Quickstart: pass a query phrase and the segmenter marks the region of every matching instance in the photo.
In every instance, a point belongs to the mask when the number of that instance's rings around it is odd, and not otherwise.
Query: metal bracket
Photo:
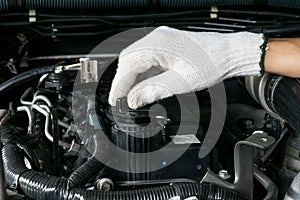
[[[36,10],[34,9],[30,9],[28,15],[29,13],[29,23],[35,23],[36,21]]]
[[[208,171],[201,181],[201,183],[213,183],[222,187],[236,191],[250,200],[253,200],[253,176],[254,172],[253,168],[254,152],[255,149],[265,150],[272,146],[275,141],[274,138],[261,131],[255,131],[253,135],[247,138],[247,140],[238,142],[235,147],[234,152],[234,160],[235,178],[234,183],[230,183],[224,180],[213,172],[208,169]]]

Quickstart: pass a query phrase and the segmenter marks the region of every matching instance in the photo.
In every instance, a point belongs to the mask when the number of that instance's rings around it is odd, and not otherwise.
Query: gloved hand
[[[175,94],[179,94],[197,91],[210,87],[229,77],[249,75],[260,75],[262,72],[261,63],[266,42],[261,34],[256,34],[247,32],[231,33],[227,34],[207,32],[195,32],[183,31],[163,26],[157,28],[152,32],[123,50],[120,55],[117,72],[113,81],[109,99],[109,103],[114,107],[118,98],[127,96],[128,103],[129,107],[134,109],[153,102],[157,100],[169,97]],[[137,77],[141,74],[145,73],[152,67],[161,69],[164,72],[137,83]]]

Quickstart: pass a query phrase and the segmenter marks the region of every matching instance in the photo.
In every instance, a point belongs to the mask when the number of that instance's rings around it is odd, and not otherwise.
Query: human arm
[[[300,78],[300,38],[276,38],[278,39],[273,38],[275,39],[270,39],[269,38],[267,47],[268,46],[265,57],[264,61],[265,71],[267,72],[294,78]]]

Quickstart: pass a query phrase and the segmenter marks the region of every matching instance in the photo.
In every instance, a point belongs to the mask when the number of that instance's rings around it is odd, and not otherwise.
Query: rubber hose
[[[252,97],[266,109],[270,113],[274,115],[278,115],[288,123],[295,131],[300,133],[300,97],[300,79],[291,78],[272,74],[266,73],[261,77],[250,76],[245,78],[246,87]]]
[[[231,200],[244,199],[239,195],[235,192],[227,190],[211,184],[184,183],[179,183],[181,184],[176,184],[165,186],[135,190],[123,191],[102,192],[92,191],[86,191],[82,189],[74,189],[70,192],[68,200],[99,200],[106,199],[111,200],[115,199],[122,200],[142,200],[146,199],[157,200],[163,200],[170,199],[173,197],[180,197],[180,199],[184,199],[189,197],[196,196],[200,200]]]
[[[300,99],[300,81],[297,79],[279,76],[275,76],[267,82],[268,87],[265,88],[266,92],[265,92],[268,105],[277,113],[284,119],[285,119],[290,126],[297,132],[300,132],[300,103],[299,105]]]
[[[2,95],[7,91],[13,89],[13,88],[22,84],[30,81],[40,77],[41,75],[52,72],[55,70],[55,66],[45,66],[43,67],[37,68],[29,70],[13,77],[0,85],[0,94]]]
[[[116,199],[121,200],[142,200],[146,199],[157,200],[163,200],[178,196],[181,199],[187,198],[195,195],[199,200],[241,200],[245,198],[243,198],[235,192],[223,189],[211,184],[182,183],[165,186],[143,189],[138,190],[118,191],[105,192],[91,191],[80,188],[76,188],[70,189],[68,186],[68,180],[56,177],[50,177],[46,175],[31,171],[23,173],[20,177],[19,182],[20,188],[25,194],[31,198],[41,200],[101,200],[105,199],[110,200]]]
[[[22,151],[18,148],[16,144],[13,144],[7,143],[3,146],[2,150],[2,154],[4,169],[5,178],[6,180],[6,184],[11,188],[16,189],[18,185],[18,180],[21,174],[24,172],[28,170],[25,165],[24,162],[24,155]]]
[[[69,195],[68,196],[69,192],[68,181],[64,178],[55,177],[51,176],[48,176],[44,174],[30,170],[20,175],[19,180],[19,187],[23,192],[25,195],[33,199],[40,200],[60,200],[67,199]]]
[[[27,146],[28,145],[21,144],[17,144],[18,148],[22,150],[24,152],[25,156],[28,160],[29,161],[32,168],[32,169],[37,170],[41,169],[40,168],[40,164],[37,156],[32,149]]]
[[[193,183],[184,183],[145,189],[124,191],[101,192],[97,191],[90,191],[80,188],[71,188],[69,179],[50,176],[31,170],[27,169],[23,161],[24,156],[16,144],[13,144],[6,142],[2,150],[2,154],[4,163],[5,176],[8,184],[16,187],[14,188],[20,188],[25,195],[33,199],[46,200],[98,200],[109,199],[132,200],[152,199],[153,200],[169,199],[175,196],[183,198],[194,196],[198,196],[199,200],[205,199],[211,200],[215,199],[222,200],[243,200],[244,198],[235,192],[220,188],[214,185],[209,185]],[[13,130],[6,128],[6,135],[10,134],[14,134]],[[5,131],[1,131],[2,134]]]
[[[40,168],[40,164],[37,156],[32,149],[27,146],[28,142],[26,139],[26,137],[20,138],[19,139],[16,135],[15,129],[14,131],[12,128],[5,126],[1,128],[1,142],[5,144],[6,143],[16,144],[18,146],[19,150],[22,150],[25,156],[28,160],[30,162],[31,166],[34,170],[39,170]],[[22,144],[21,142],[22,140]]]
[[[91,179],[104,167],[102,163],[97,160],[97,159],[93,157],[87,161],[72,173],[69,178],[71,188],[76,187],[84,186],[87,182]]]

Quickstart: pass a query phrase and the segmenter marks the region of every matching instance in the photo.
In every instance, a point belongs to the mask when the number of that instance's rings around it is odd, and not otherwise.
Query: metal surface
[[[153,180],[148,180],[130,181],[122,181],[116,182],[116,185],[123,187],[133,186],[140,185],[148,186],[161,185],[173,183],[197,183],[197,181],[190,179],[180,178],[178,179],[171,179]]]
[[[96,187],[98,191],[100,191],[107,192],[112,190],[114,186],[114,184],[112,180],[107,178],[101,178],[103,179],[99,179],[97,182]]]
[[[222,180],[227,180],[231,178],[231,176],[228,172],[227,170],[220,170],[218,174],[220,178],[224,179]]]
[[[204,182],[213,183],[225,188],[229,189],[234,190],[243,195],[249,200],[253,200],[253,157],[254,149],[267,150],[275,141],[275,139],[260,131],[255,131],[247,140],[238,142],[235,147],[234,154],[234,162],[235,178],[234,183],[230,183],[224,180],[210,170],[206,173],[201,182],[204,183]]]
[[[81,81],[86,83],[93,82],[97,82],[99,81],[98,72],[98,62],[97,60],[93,60],[88,58],[82,58],[80,59],[81,67]]]
[[[277,200],[278,193],[278,189],[274,182],[262,172],[258,169],[259,168],[254,167],[254,176],[257,181],[267,190],[267,194],[263,200]]]
[[[63,55],[45,56],[33,57],[28,59],[29,61],[42,60],[54,60],[67,59],[84,58],[82,57],[89,58],[116,58],[120,55],[116,53],[108,53],[104,54],[100,53],[102,54],[83,54],[67,55]]]
[[[265,153],[264,155],[260,160],[264,163],[265,163],[277,147],[281,142],[283,138],[284,138],[288,131],[288,130],[286,127],[282,132],[280,138],[269,148],[268,149]]]

